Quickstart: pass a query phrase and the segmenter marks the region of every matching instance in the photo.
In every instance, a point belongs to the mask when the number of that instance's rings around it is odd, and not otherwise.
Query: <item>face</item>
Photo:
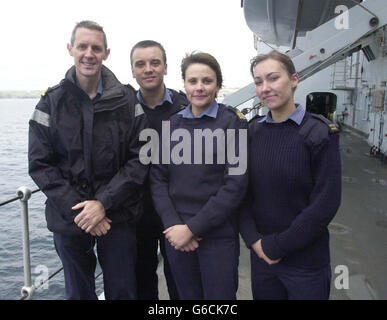
[[[162,51],[159,47],[155,46],[155,47],[140,48],[136,48],[133,52],[132,57],[132,73],[134,78],[135,78],[141,89],[150,91],[159,89],[159,88],[164,86],[164,77],[167,73],[167,66],[164,62]]]
[[[192,105],[192,107],[201,110],[203,110],[210,106],[214,100],[218,91],[220,89],[217,84],[217,80],[215,71],[208,66],[204,64],[198,63],[194,63],[189,65],[185,72],[185,77],[184,86],[187,94],[187,98]]]
[[[293,89],[298,85],[298,75],[296,74],[290,76],[284,66],[278,60],[268,59],[257,64],[253,70],[255,86],[256,86],[256,93],[263,104],[271,110],[275,111],[284,110],[294,105],[293,94]]]
[[[76,73],[77,77],[92,78],[99,77],[102,66],[102,62],[108,58],[111,49],[105,49],[104,44],[104,38],[102,32],[85,28],[77,28],[75,36],[75,40],[73,45],[69,44],[67,46],[69,53],[74,59],[74,63],[76,68]]]

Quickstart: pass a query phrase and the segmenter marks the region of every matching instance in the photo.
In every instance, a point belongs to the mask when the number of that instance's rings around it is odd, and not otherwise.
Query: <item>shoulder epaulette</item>
[[[185,106],[189,104],[186,95],[183,91],[179,90],[180,91],[173,90],[175,89],[168,88],[168,89],[172,95],[172,98],[173,104],[180,104],[184,107],[178,110],[184,109]]]
[[[332,122],[328,119],[322,115],[321,114],[317,114],[311,113],[311,116],[314,118],[319,120],[325,124],[329,127],[329,133],[335,133],[339,132],[339,130],[337,126]]]
[[[179,91],[178,93],[186,98],[187,97],[185,92],[184,92],[180,90]]]
[[[47,93],[59,87],[60,86],[59,84],[52,87],[49,87],[42,91],[41,94],[42,97],[45,97]]]
[[[237,117],[241,120],[246,121],[248,120],[246,118],[239,109],[234,107],[228,106],[226,107],[238,116]]]
[[[170,114],[172,115],[176,114],[185,109],[187,106],[182,104],[183,105],[178,106],[177,109],[176,109]]]
[[[253,122],[252,121],[257,119],[261,119],[265,117],[265,115],[257,115],[259,114],[256,115],[249,120],[249,122]]]
[[[41,96],[44,97],[49,90],[51,88],[47,88],[41,92]]]
[[[126,87],[132,91],[132,92],[137,93],[137,92],[133,86],[132,87],[129,83],[125,85]]]

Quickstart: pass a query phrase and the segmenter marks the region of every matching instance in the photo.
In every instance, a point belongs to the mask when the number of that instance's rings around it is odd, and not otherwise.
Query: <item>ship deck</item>
[[[378,158],[369,156],[369,148],[366,138],[345,128],[340,134],[340,138],[342,161],[342,203],[337,214],[329,227],[330,231],[332,278],[331,293],[330,300],[382,300],[387,299],[387,277],[386,273],[387,261],[387,165],[382,163]],[[250,265],[249,252],[241,239],[241,250],[239,266],[239,287],[237,295],[238,300],[252,300],[250,281]],[[161,262],[158,270],[159,278],[159,295],[161,300],[169,300]],[[348,270],[348,289],[343,277]]]

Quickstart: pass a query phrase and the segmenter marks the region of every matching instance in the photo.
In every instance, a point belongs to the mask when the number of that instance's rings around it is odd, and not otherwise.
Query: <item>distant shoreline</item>
[[[0,99],[24,99],[39,98],[41,95],[41,90],[20,91],[12,90],[3,90],[5,91],[0,91]]]

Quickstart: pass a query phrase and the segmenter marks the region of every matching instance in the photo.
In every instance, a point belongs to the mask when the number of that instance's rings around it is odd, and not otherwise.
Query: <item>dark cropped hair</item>
[[[279,62],[284,66],[286,71],[288,72],[289,76],[291,76],[296,73],[296,70],[294,65],[290,57],[285,54],[279,52],[275,50],[272,51],[266,54],[262,54],[258,55],[251,60],[251,64],[250,69],[251,74],[254,78],[254,69],[256,65],[266,60],[271,59],[275,60]]]
[[[204,64],[208,66],[215,72],[217,80],[217,84],[218,88],[222,88],[222,85],[223,81],[221,69],[219,64],[215,58],[211,55],[207,53],[201,52],[192,52],[191,54],[187,54],[183,59],[181,65],[181,67],[182,77],[185,82],[185,74],[187,69],[191,64],[198,63]]]
[[[103,35],[104,41],[104,45],[105,51],[107,48],[107,38],[102,26],[95,22],[87,20],[83,20],[85,21],[78,22],[74,28],[72,32],[71,38],[71,42],[70,42],[72,46],[74,45],[75,41],[76,30],[79,28],[85,28],[91,30],[95,30],[101,32]]]
[[[143,40],[134,45],[132,49],[131,50],[130,56],[131,62],[131,66],[133,63],[133,53],[136,48],[140,48],[157,47],[161,50],[164,64],[166,64],[167,60],[166,56],[166,52],[163,46],[159,43],[153,40]]]

